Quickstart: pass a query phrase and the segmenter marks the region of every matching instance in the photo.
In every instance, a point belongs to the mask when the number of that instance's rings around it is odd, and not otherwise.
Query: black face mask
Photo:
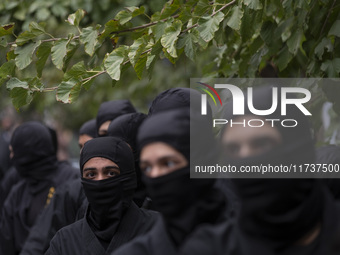
[[[218,222],[218,217],[224,212],[225,202],[222,193],[212,188],[215,180],[213,179],[191,179],[189,167],[185,167],[163,176],[155,178],[150,178],[143,175],[143,180],[146,185],[148,193],[152,200],[156,210],[162,213],[167,226],[168,232],[177,247],[180,245],[188,234],[201,223],[211,223]]]
[[[57,168],[57,161],[54,144],[53,145],[52,137],[47,127],[38,122],[32,121],[31,122],[27,122],[19,126],[15,131],[11,139],[11,144],[14,154],[12,161],[16,169],[20,175],[30,181],[38,182],[42,180],[46,180]]]
[[[120,139],[111,137],[104,137],[100,138],[95,138],[85,143],[80,156],[80,168],[81,170],[89,159],[96,157],[106,158],[117,164],[120,170],[120,174],[118,176],[98,181],[82,178],[82,182],[85,193],[89,203],[89,212],[87,215],[87,219],[96,236],[105,241],[110,242],[125,212],[130,205],[132,200],[134,190],[136,187],[136,176],[134,168],[134,163],[132,151],[124,141]]]
[[[96,236],[104,240],[110,241],[115,233],[124,214],[128,207],[129,207],[132,200],[133,191],[128,192],[124,192],[123,182],[130,177],[122,176],[118,176],[98,181],[82,178],[82,183],[85,193],[90,205],[90,209],[87,218],[90,225],[95,231]]]

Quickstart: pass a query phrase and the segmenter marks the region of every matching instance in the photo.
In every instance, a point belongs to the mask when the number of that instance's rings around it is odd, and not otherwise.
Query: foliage
[[[279,77],[339,77],[340,69],[340,4],[335,0],[275,0],[271,1],[259,0],[209,0],[189,1],[172,0],[165,3],[162,9],[157,10],[142,1],[135,1],[136,6],[126,6],[114,14],[105,10],[112,4],[109,0],[99,1],[98,7],[93,1],[78,0],[89,10],[79,9],[66,17],[68,13],[82,4],[61,0],[49,1],[35,0],[33,5],[25,4],[19,6],[19,1],[6,1],[0,5],[0,10],[14,10],[11,16],[2,16],[3,24],[0,28],[0,47],[4,53],[0,70],[0,85],[5,84],[14,105],[18,109],[24,105],[30,103],[43,92],[55,92],[56,100],[65,103],[75,102],[83,90],[92,92],[93,81],[105,76],[115,85],[125,75],[131,76],[131,70],[142,82],[147,77],[152,80],[157,62],[163,64],[168,61],[175,65],[182,65],[183,61],[192,61],[192,67],[200,63],[207,66],[197,75],[213,77],[253,77],[264,76],[262,72],[269,64]],[[337,97],[332,96],[340,89],[332,87],[324,87],[324,91],[329,100],[336,104]],[[110,19],[103,24],[95,18],[111,15]],[[61,28],[55,24],[66,18]],[[210,52],[212,57],[203,58],[205,52]],[[335,109],[339,114],[340,109]]]

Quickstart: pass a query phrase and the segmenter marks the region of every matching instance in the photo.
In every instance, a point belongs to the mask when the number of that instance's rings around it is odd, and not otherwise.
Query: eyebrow
[[[107,166],[102,169],[108,170],[106,169],[116,169],[120,171],[119,167],[115,166]],[[89,171],[93,171],[98,169],[94,167],[89,167],[84,169],[83,168],[83,172]]]
[[[166,155],[168,156],[164,156],[158,159],[157,158],[157,162],[169,159],[177,159],[177,156],[175,155]],[[139,164],[145,164],[149,162],[148,160],[144,160],[139,162],[141,163]]]

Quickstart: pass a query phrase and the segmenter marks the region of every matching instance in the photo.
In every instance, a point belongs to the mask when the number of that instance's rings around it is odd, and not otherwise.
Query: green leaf
[[[51,49],[53,44],[50,42],[43,42],[39,47],[36,53],[37,58],[36,65],[37,73],[38,77],[41,77],[42,75],[42,71],[49,56],[51,52]]]
[[[267,21],[263,23],[261,28],[260,35],[262,39],[267,45],[271,45],[271,44],[273,41],[274,36],[276,27],[276,24],[270,21]]]
[[[155,45],[154,44],[150,53],[147,57],[146,67],[148,74],[150,80],[153,74],[153,69],[157,59],[159,59],[159,56],[162,51],[162,46],[159,40]]]
[[[171,0],[166,3],[165,4],[161,12],[160,19],[164,19],[167,18],[180,8],[179,0]]]
[[[145,70],[147,60],[147,56],[144,56],[140,57],[134,66],[134,69],[137,75],[138,79],[141,79],[143,74],[144,68]]]
[[[17,66],[19,70],[21,70],[27,67],[32,61],[32,57],[36,48],[40,45],[41,41],[39,41],[35,43],[30,43],[20,47],[17,47],[15,50],[15,54],[17,54],[16,59],[15,57],[16,66]]]
[[[0,38],[0,46],[3,47],[7,47],[8,44],[6,38],[2,37],[4,38]]]
[[[335,58],[332,60],[328,60],[321,64],[321,70],[327,73],[327,77],[331,78],[335,77],[339,77],[340,69],[340,58]]]
[[[119,25],[120,27],[119,21],[115,20],[111,20],[109,21],[105,24],[104,31],[102,31],[101,36],[100,34],[99,40],[103,41],[106,37],[110,36],[112,32],[120,30],[119,29]]]
[[[79,79],[83,79],[87,72],[86,68],[84,64],[84,61],[81,61],[74,65],[73,65],[71,69],[67,71],[64,75],[63,81],[66,81],[74,78]]]
[[[119,21],[121,25],[123,25],[129,21],[133,18],[132,12],[125,10],[123,10],[119,12],[115,17],[115,19]]]
[[[333,50],[333,46],[331,40],[328,38],[326,37],[322,39],[322,40],[317,46],[314,51],[314,52],[317,56],[319,60],[321,60],[324,53],[324,49],[326,48],[328,52],[332,52]]]
[[[28,82],[29,88],[37,90],[39,90],[41,93],[44,87],[44,85],[38,77],[33,77],[35,78],[29,78],[24,80]]]
[[[261,4],[260,0],[244,0],[243,3],[248,7],[251,9],[258,10],[262,9],[263,7],[262,2]]]
[[[288,39],[287,44],[289,51],[294,55],[296,55],[298,50],[301,46],[303,42],[304,41],[306,40],[302,30],[302,29],[297,28],[299,29],[296,29],[292,36]]]
[[[238,6],[234,6],[231,11],[232,11],[232,14],[227,23],[228,26],[235,30],[239,30],[241,26],[241,22],[243,15],[243,10]]]
[[[218,12],[215,16],[211,17],[212,16],[205,17],[200,20],[199,25],[197,29],[202,39],[207,42],[211,41],[214,37],[215,32],[219,29],[219,25],[224,18],[224,14],[222,12]]]
[[[279,69],[281,71],[285,69],[291,60],[292,60],[293,56],[287,48],[286,46],[280,53],[278,57],[275,62]]]
[[[110,76],[113,79],[118,81],[120,79],[121,71],[121,65],[126,57],[127,53],[127,46],[120,46],[120,47],[114,50],[108,55],[104,61],[104,66],[107,72]]]
[[[11,24],[2,25],[0,28],[0,37],[7,35],[8,35],[12,34],[14,27],[15,23],[9,23]]]
[[[184,51],[187,57],[193,61],[195,61],[196,53],[196,44],[198,41],[198,35],[197,30],[194,30],[190,33],[187,33],[182,37],[179,39],[178,46],[179,48],[183,48],[184,46]],[[196,31],[196,33],[194,32]]]
[[[75,101],[78,97],[81,89],[81,84],[79,80],[77,79],[69,79],[71,80],[64,81],[59,84],[56,95],[56,100],[61,102],[64,103],[71,103]]]
[[[91,56],[93,55],[95,50],[95,46],[97,42],[98,32],[92,27],[89,27],[82,29],[82,33],[80,35],[80,40],[85,46],[85,52]]]
[[[64,63],[63,61],[66,55],[67,51],[67,45],[69,42],[69,40],[65,39],[61,39],[55,43],[51,50],[52,54],[51,53],[53,63],[57,68],[61,70],[63,67]]]
[[[6,62],[2,65],[0,67],[0,86],[14,73],[15,69],[15,64],[14,60],[9,60],[11,61]]]
[[[70,24],[78,27],[80,22],[83,18],[85,15],[85,11],[81,9],[78,9],[75,13],[68,16],[67,22]]]
[[[12,78],[7,82],[6,87],[9,90],[11,90],[15,88],[20,88],[29,89],[29,86],[27,82],[25,81],[21,81],[17,78],[14,77]]]
[[[166,27],[165,33],[161,38],[161,43],[162,45],[166,50],[169,54],[171,56],[174,58],[177,58],[177,54],[176,50],[175,45],[178,39],[178,35],[180,34],[182,25],[181,21],[177,20],[175,20],[171,26],[167,28]]]
[[[129,51],[128,56],[131,63],[134,66],[138,60],[141,54],[145,49],[146,48],[147,40],[145,37],[141,37],[134,41],[134,43],[129,47]]]
[[[46,24],[44,23],[39,23],[39,24],[35,22],[31,22],[29,25],[29,30],[33,33],[38,35],[39,34],[46,34],[46,32],[43,26]]]
[[[19,87],[15,87],[17,88],[13,88],[10,92],[10,98],[11,96],[13,106],[15,107],[18,112],[20,108],[21,107],[25,105],[30,104],[33,99],[33,92],[29,90]]]
[[[329,31],[328,35],[334,35],[338,37],[340,37],[340,20],[336,20],[333,24]]]
[[[171,26],[171,24],[168,20],[167,22],[159,22],[154,26],[151,28],[152,32],[153,33],[155,37],[155,41],[157,41],[164,35],[165,29]]]
[[[197,16],[202,16],[207,13],[211,8],[212,10],[212,7],[209,2],[209,0],[199,0],[196,6],[195,5],[194,14]]]
[[[71,41],[67,46],[67,51],[66,56],[64,60],[64,62],[63,71],[66,72],[66,70],[69,64],[72,59],[73,56],[77,50],[79,48],[80,44],[74,41]]]

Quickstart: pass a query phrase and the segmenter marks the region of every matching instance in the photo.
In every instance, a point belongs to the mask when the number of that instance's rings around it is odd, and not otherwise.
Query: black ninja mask
[[[87,219],[96,236],[105,241],[110,241],[116,230],[125,212],[131,203],[134,190],[136,187],[136,176],[134,168],[134,163],[132,151],[125,142],[117,138],[109,137],[101,137],[99,138],[95,138],[85,143],[80,156],[80,168],[82,173],[82,171],[86,162],[95,157],[105,158],[110,160],[118,165],[120,172],[118,176],[113,177],[99,181],[82,178],[82,184],[89,203],[89,212],[87,216]]]

